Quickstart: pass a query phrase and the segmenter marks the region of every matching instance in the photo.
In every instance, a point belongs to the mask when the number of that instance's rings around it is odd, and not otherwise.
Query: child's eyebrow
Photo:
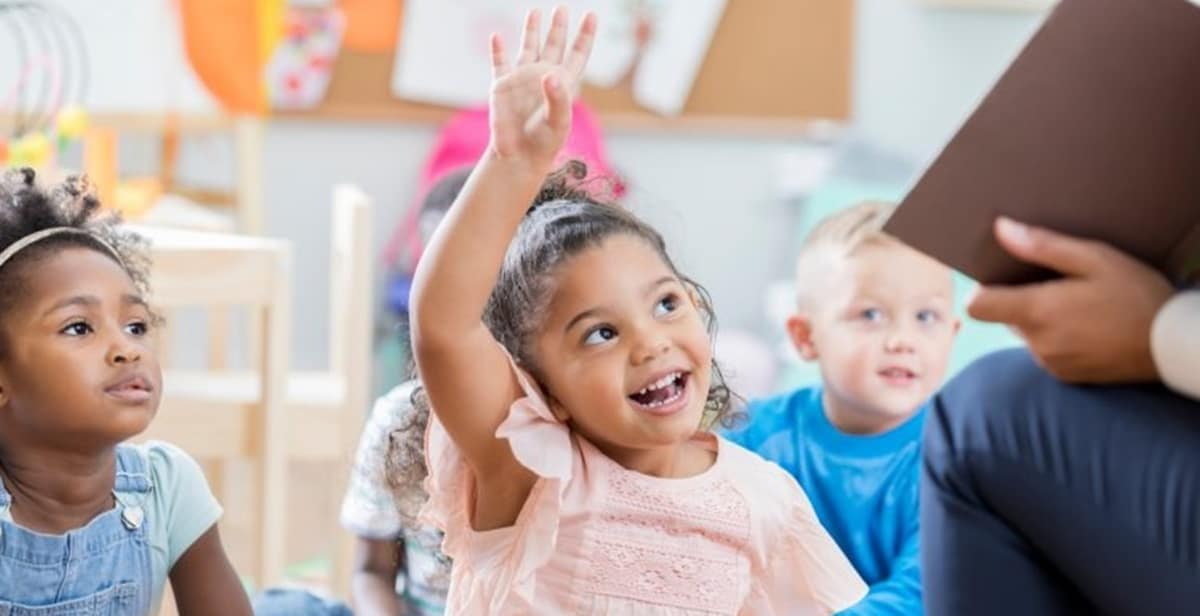
[[[645,289],[644,294],[648,295],[652,293],[662,286],[666,284],[672,283],[677,281],[676,277],[672,276],[664,276],[648,284]]]
[[[566,325],[564,329],[564,333],[568,333],[578,324],[588,318],[596,316],[602,310],[599,308],[590,308],[592,309],[584,310],[571,319]]]
[[[47,310],[44,314],[44,317],[64,308],[72,306],[77,306],[89,308],[97,306],[101,303],[97,297],[90,295],[80,295],[66,298],[56,303]],[[149,305],[141,295],[132,294],[124,294],[121,301],[126,305],[131,305],[140,306],[149,309]]]
[[[100,303],[99,299],[94,296],[72,296],[57,302],[44,312],[44,317],[64,308],[72,306],[91,307],[98,305]]]
[[[569,333],[573,327],[582,321],[590,317],[594,317],[603,310],[599,307],[595,307],[581,312],[571,319],[565,326],[564,331]],[[673,276],[664,276],[646,285],[644,293],[646,296],[652,293],[660,287],[666,284],[677,282],[677,278]]]
[[[121,298],[126,305],[134,305],[149,309],[149,304],[142,296],[135,294],[126,294]]]

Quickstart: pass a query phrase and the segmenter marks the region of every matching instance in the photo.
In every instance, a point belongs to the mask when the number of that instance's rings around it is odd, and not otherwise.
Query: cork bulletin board
[[[814,120],[842,120],[848,118],[851,96],[854,2],[850,0],[729,0],[680,117],[662,117],[640,108],[627,88],[600,89],[585,85],[584,97],[610,125],[682,128],[694,126],[802,126]],[[390,87],[394,52],[342,50],[336,60],[323,103],[309,110],[278,112],[281,117],[437,122],[446,117],[452,109],[395,98]]]

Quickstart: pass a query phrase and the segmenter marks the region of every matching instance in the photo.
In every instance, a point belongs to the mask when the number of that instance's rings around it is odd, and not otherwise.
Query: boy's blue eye
[[[882,311],[876,308],[868,308],[860,311],[860,318],[872,322],[877,322],[883,320],[883,315]]]
[[[654,310],[655,316],[662,316],[671,313],[678,309],[678,298],[672,294],[664,297],[657,302]]]
[[[608,326],[601,326],[591,330],[585,337],[584,342],[584,346],[591,346],[601,344],[616,337],[617,333],[614,329]]]
[[[132,335],[137,336],[143,336],[149,333],[150,325],[145,322],[137,321],[139,322],[133,322],[126,326],[126,331]]]
[[[91,326],[84,322],[76,322],[68,325],[61,330],[60,333],[75,337],[87,335],[87,334],[92,332]]]
[[[941,318],[939,312],[932,310],[922,310],[917,313],[917,321],[923,324],[932,324],[938,322]]]

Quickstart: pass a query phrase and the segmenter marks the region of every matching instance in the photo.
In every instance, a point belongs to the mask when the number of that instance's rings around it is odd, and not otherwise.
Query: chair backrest
[[[215,417],[210,412],[210,400],[198,400],[172,393],[170,376],[165,377],[162,409],[149,431],[149,435],[171,440],[199,458],[202,453],[251,457],[259,480],[254,497],[255,523],[253,533],[257,547],[256,583],[264,586],[278,583],[282,577],[285,541],[288,423],[286,401],[290,346],[291,265],[290,245],[284,241],[256,237],[144,227],[133,228],[151,242],[151,304],[157,308],[200,308],[215,310],[245,306],[259,315],[252,366],[258,377],[258,390],[253,412],[243,414],[223,413],[234,417]]]
[[[150,241],[152,258],[151,277],[152,297],[154,305],[173,308],[191,306],[235,306],[268,307],[276,300],[280,286],[289,286],[290,248],[286,241],[249,236],[189,231],[162,228],[131,226],[132,229]]]
[[[369,365],[372,324],[372,241],[370,225],[371,209],[369,197],[354,185],[340,184],[335,186],[332,194],[330,261],[330,322],[329,333],[330,371],[348,379],[365,374]]]
[[[373,269],[370,201],[366,194],[354,185],[338,184],[333,191],[330,258],[329,371],[337,375],[342,385],[342,402],[337,420],[339,434],[336,451],[340,452],[338,479],[333,486],[336,497],[340,499],[346,488],[352,458],[365,421],[365,415],[370,404],[372,355],[373,305],[372,295]],[[343,530],[335,542],[334,567],[330,581],[336,595],[348,598],[350,589],[350,573],[353,566],[354,540]]]

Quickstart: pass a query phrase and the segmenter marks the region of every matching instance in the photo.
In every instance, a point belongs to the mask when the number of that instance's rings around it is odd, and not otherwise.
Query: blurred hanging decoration
[[[225,110],[231,113],[264,114],[269,108],[266,84],[263,78],[264,70],[284,34],[285,0],[174,0],[180,19],[180,26],[187,58],[199,79]]]
[[[318,106],[324,98],[341,45],[346,25],[344,14],[337,7],[290,7],[285,17],[283,38],[276,47],[264,73],[271,107],[277,109],[308,109]]]
[[[32,1],[0,0],[0,55],[16,59],[12,82],[0,76],[0,115],[7,119],[0,127],[0,166],[30,166],[41,169],[52,167],[63,150],[83,135],[88,125],[87,113],[80,105],[86,96],[89,85],[89,61],[81,28],[71,17],[52,3]]]

